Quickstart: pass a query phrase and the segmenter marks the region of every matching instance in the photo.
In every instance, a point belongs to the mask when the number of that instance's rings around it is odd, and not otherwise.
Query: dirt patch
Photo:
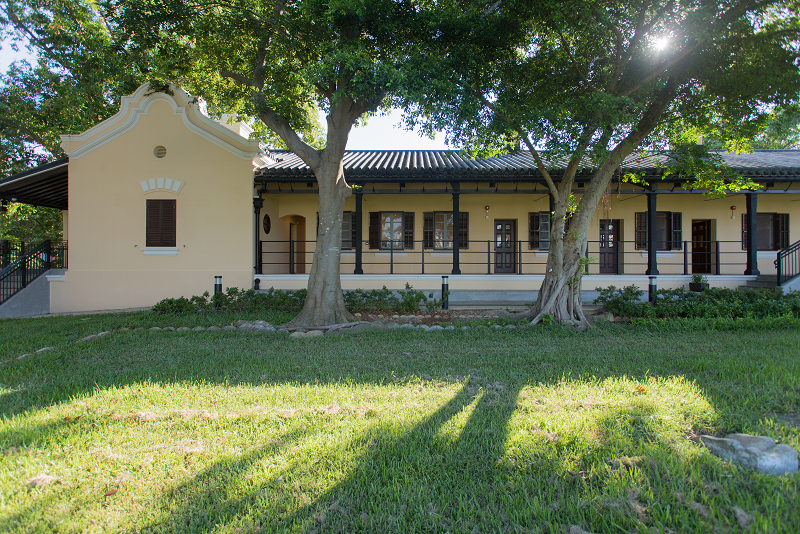
[[[383,320],[401,323],[422,324],[431,326],[443,323],[460,323],[467,324],[474,321],[496,320],[508,317],[513,314],[504,309],[459,309],[455,310],[440,310],[432,313],[402,314],[392,314],[366,313],[356,314],[356,319],[363,321],[379,321]]]

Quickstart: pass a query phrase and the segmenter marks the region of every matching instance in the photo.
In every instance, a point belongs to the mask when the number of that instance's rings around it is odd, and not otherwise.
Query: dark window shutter
[[[356,212],[350,212],[351,222],[351,239],[352,247],[355,248],[356,246],[360,248],[362,244],[357,241],[356,225],[360,223],[360,218]]]
[[[469,249],[469,212],[459,212],[459,249]]]
[[[369,227],[368,231],[369,237],[369,249],[380,249],[380,212],[369,212]]]
[[[406,249],[414,249],[414,232],[415,216],[414,212],[403,212],[403,225],[404,247]]]
[[[529,213],[529,241],[528,248],[533,249],[538,248],[539,217],[539,212],[535,213]]]
[[[148,199],[146,202],[146,247],[176,247],[176,200],[172,199]]]
[[[747,250],[748,225],[748,214],[744,213],[741,218],[742,222],[742,250]]]
[[[777,235],[775,240],[778,250],[782,250],[788,247],[790,243],[789,228],[789,214],[776,214],[777,218],[777,223],[775,226],[777,230]]]
[[[423,212],[423,248],[433,248],[434,244],[434,212]]]
[[[671,212],[672,232],[672,243],[671,250],[682,250],[683,243],[682,242],[682,213],[678,212]]]
[[[647,249],[648,212],[635,212],[635,250],[643,250]]]

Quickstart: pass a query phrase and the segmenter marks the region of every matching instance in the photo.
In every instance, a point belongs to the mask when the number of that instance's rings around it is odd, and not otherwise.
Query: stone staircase
[[[755,280],[751,280],[747,281],[746,286],[740,286],[741,288],[756,289],[760,288],[771,289],[775,289],[777,286],[777,275],[759,275]]]

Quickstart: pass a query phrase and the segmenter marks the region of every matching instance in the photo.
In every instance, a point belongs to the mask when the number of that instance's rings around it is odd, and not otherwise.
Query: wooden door
[[[620,274],[618,262],[620,257],[618,254],[620,230],[620,220],[600,220],[599,225],[599,272],[602,274]]]
[[[711,243],[711,221],[707,220],[692,220],[692,254],[691,258],[692,268],[692,273],[701,274],[712,274]]]
[[[495,266],[494,273],[514,273],[516,256],[515,252],[516,246],[516,221],[512,220],[495,220]]]

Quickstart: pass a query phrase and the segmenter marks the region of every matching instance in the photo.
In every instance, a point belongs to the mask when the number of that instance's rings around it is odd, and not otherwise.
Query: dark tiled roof
[[[362,151],[346,151],[344,162],[345,175],[349,180],[392,181],[396,179],[412,179],[428,180],[443,179],[472,181],[477,180],[530,179],[542,179],[532,156],[527,152],[518,152],[496,157],[472,160],[458,151],[388,150],[376,150]],[[728,153],[721,154],[728,164],[742,174],[755,177],[774,177],[778,179],[798,179],[800,175],[800,150],[757,150],[752,153],[739,155]],[[313,175],[307,165],[294,153],[286,151],[276,151],[272,153],[275,161],[256,170],[256,176],[271,179],[312,179]],[[630,155],[620,168],[625,172],[630,171],[643,172],[648,175],[660,175],[669,165],[669,155],[657,153],[646,153]],[[547,166],[556,177],[566,165],[567,157],[546,161]],[[578,175],[591,175],[592,165],[587,158]]]
[[[64,210],[68,209],[68,158],[65,157],[56,161],[35,168],[0,180],[0,198],[4,200],[14,200],[18,202],[38,206],[56,208]]]

